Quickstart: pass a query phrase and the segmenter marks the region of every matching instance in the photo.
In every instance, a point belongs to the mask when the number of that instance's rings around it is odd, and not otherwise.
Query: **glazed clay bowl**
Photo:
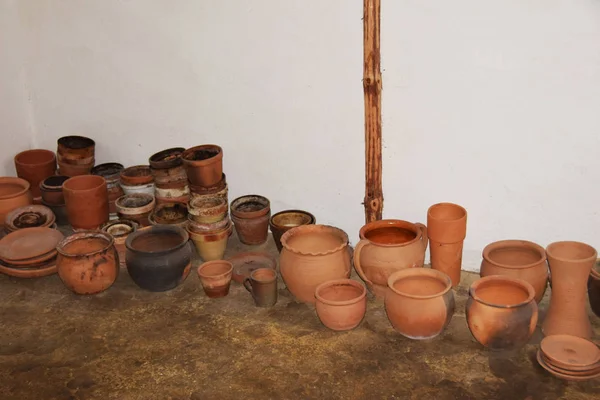
[[[188,219],[188,209],[186,205],[178,203],[165,203],[157,206],[156,207],[149,217],[150,222],[154,225],[158,224],[177,225],[184,227],[187,225]]]
[[[270,202],[266,197],[258,195],[247,195],[236,198],[231,204],[231,212],[232,216],[242,219],[248,219],[257,218],[265,215],[270,212]]]
[[[218,298],[228,296],[230,285],[232,278],[233,265],[229,261],[223,260],[216,260],[214,261],[209,261],[201,264],[197,271],[204,290],[206,294],[209,298]]]
[[[117,250],[121,267],[126,267],[126,251],[125,242],[129,234],[133,233],[137,230],[138,224],[134,221],[123,219],[118,219],[106,223],[101,227],[101,231],[108,233],[114,238],[114,245]]]
[[[5,221],[5,228],[9,231],[15,231],[20,229],[36,227],[48,227],[53,225],[55,221],[55,216],[50,208],[42,205],[32,205],[28,206],[20,207],[7,214]]]
[[[65,203],[63,192],[62,188],[65,181],[70,178],[67,176],[51,176],[43,180],[40,184],[40,189],[42,201],[48,204],[55,205],[64,205]]]
[[[155,207],[155,200],[152,195],[144,194],[129,194],[121,197],[116,200],[115,204],[119,218],[132,220],[143,226],[149,226],[150,224],[148,217]]]
[[[0,224],[3,225],[7,214],[14,209],[24,206],[32,204],[32,197],[30,191],[30,184],[25,179],[10,177],[0,177]]]
[[[148,184],[153,182],[154,180],[149,166],[145,165],[138,165],[123,169],[120,173],[120,179],[122,184],[128,186],[135,186]]]
[[[95,154],[95,141],[89,138],[81,136],[66,136],[58,139],[57,144],[57,153],[59,157],[65,160],[69,163],[73,163],[74,164],[83,160],[87,164],[89,159],[93,158]]]
[[[475,281],[470,287],[466,310],[467,324],[474,338],[481,344],[491,350],[511,350],[523,347],[530,339],[535,329],[538,318],[538,307],[535,301],[535,291],[529,283],[523,280],[502,276],[493,275]]]
[[[316,311],[319,318],[326,327],[335,331],[344,331],[356,328],[360,323],[364,317],[366,310],[366,287],[359,282],[349,279],[339,279],[325,282],[318,286],[315,291],[316,305]]]
[[[203,187],[210,187],[216,185],[221,180],[223,172],[222,168],[223,152],[221,147],[212,144],[208,144],[190,148],[184,151],[181,156],[189,180],[192,185]]]
[[[273,235],[278,250],[280,253],[282,248],[281,241],[281,237],[284,233],[293,228],[302,225],[316,224],[316,219],[312,214],[301,210],[284,210],[271,216],[269,223],[270,229]]]
[[[81,175],[69,179],[63,183],[63,190],[69,222],[74,229],[79,230],[92,230],[97,229],[103,224],[108,221],[109,214],[108,193],[106,182],[103,177],[92,175]]]
[[[182,165],[181,154],[186,150],[181,147],[174,147],[176,148],[171,148],[160,151],[152,155],[149,159],[149,164],[151,168],[158,169],[170,169]]]
[[[17,174],[18,177],[27,180],[31,186],[32,197],[36,198],[41,196],[41,194],[39,186],[42,181],[56,172],[56,156],[52,151],[41,149],[25,150],[14,157],[14,161]]]
[[[228,203],[223,199],[215,196],[214,198],[202,199],[197,198],[190,201],[189,206],[189,212],[191,219],[199,223],[212,223],[220,221],[224,219],[228,212]]]
[[[385,307],[388,318],[395,330],[407,338],[421,340],[434,338],[440,334],[449,324],[454,313],[455,305],[451,279],[440,271],[423,268],[409,268],[397,271],[388,277],[388,285],[389,289],[385,297]]]

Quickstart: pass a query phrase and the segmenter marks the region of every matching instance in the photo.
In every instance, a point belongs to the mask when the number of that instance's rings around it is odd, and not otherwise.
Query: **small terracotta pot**
[[[463,242],[466,236],[467,212],[464,208],[458,205],[450,203],[440,203],[429,207],[427,224],[432,268],[440,271],[448,275],[452,280],[453,286],[457,286],[460,282],[460,275],[462,262]]]
[[[46,207],[50,208],[55,216],[55,222],[57,225],[64,226],[69,224],[68,218],[68,214],[66,209],[66,205],[62,204],[63,205],[56,205],[48,204],[43,201],[42,200],[42,205],[46,206]]]
[[[136,186],[149,184],[154,182],[150,167],[147,165],[138,165],[123,169],[120,174],[120,180],[123,185],[128,186]]]
[[[94,165],[93,161],[88,164],[77,165],[73,165],[62,162],[59,159],[58,164],[58,174],[71,177],[85,175],[89,175]]]
[[[153,182],[147,184],[130,186],[126,185],[121,182],[120,185],[122,190],[125,195],[140,194],[145,194],[154,196],[155,192],[155,185]]]
[[[219,231],[224,229],[231,224],[231,220],[227,216],[220,221],[215,222],[209,224],[199,223],[193,220],[189,214],[188,216],[188,231],[195,233],[205,233],[213,231]]]
[[[269,226],[276,244],[278,250],[280,253],[282,248],[281,241],[281,236],[289,230],[297,226],[304,225],[315,224],[316,220],[314,216],[306,211],[298,210],[285,210],[272,215],[269,221]]]
[[[197,271],[206,295],[210,298],[217,298],[224,297],[228,295],[232,277],[233,266],[230,262],[223,260],[207,261],[200,265]]]
[[[148,218],[155,206],[155,201],[153,195],[143,194],[131,194],[129,195],[125,195],[116,200],[115,204],[119,218],[124,219],[128,219],[136,222],[143,227],[151,225]]]
[[[228,204],[224,199],[216,197],[217,198],[203,199],[195,199],[189,202],[189,212],[191,219],[199,223],[209,224],[223,220],[228,212]]]
[[[201,259],[205,261],[219,260],[223,258],[227,246],[227,242],[232,232],[232,227],[230,222],[222,229],[213,231],[201,232],[192,231],[189,224],[187,228],[190,238],[194,244]]]
[[[119,258],[112,236],[103,232],[80,232],[70,236],[61,241],[57,247],[58,254],[57,261],[58,275],[67,288],[78,294],[93,294],[101,292],[109,288],[117,279],[119,272]]]
[[[531,285],[523,280],[508,277],[494,275],[479,279],[472,284],[469,291],[469,298],[466,305],[467,324],[474,338],[480,343],[491,350],[510,350],[522,347],[529,341],[535,329],[538,318],[538,307],[535,301],[535,291]]]
[[[592,310],[596,316],[600,317],[600,260],[597,260],[594,267],[592,268],[588,282],[588,292],[589,302]]]
[[[250,273],[250,277],[245,279],[243,282],[244,287],[250,292],[257,307],[270,307],[276,304],[277,300],[277,272],[271,268],[258,268]]]
[[[29,182],[21,178],[7,177],[0,177],[0,225],[4,225],[5,218],[8,213],[13,210],[20,207],[32,204],[32,197],[30,191],[30,186]]]
[[[262,196],[254,195],[247,195],[235,199],[231,204],[231,218],[234,224],[238,237],[242,243],[249,245],[258,245],[266,242],[268,235],[268,225],[270,218],[270,203],[268,199]]]
[[[449,324],[454,312],[455,304],[451,281],[448,276],[437,270],[422,268],[409,268],[394,272],[388,279],[388,290],[385,296],[385,307],[387,315],[394,329],[406,337],[419,340],[430,339],[439,335]]]
[[[152,155],[149,159],[149,165],[154,169],[170,169],[182,165],[181,154],[186,150],[182,147],[174,147],[176,148],[171,148],[160,151]]]
[[[184,151],[181,156],[186,170],[187,177],[192,185],[204,187],[210,187],[218,183],[222,177],[222,168],[223,152],[220,146],[209,144],[190,148]]]
[[[236,198],[231,204],[231,215],[241,219],[250,219],[260,217],[270,213],[270,202],[266,197],[257,195],[247,195]]]
[[[315,291],[316,303],[316,311],[319,318],[326,327],[335,331],[344,331],[353,329],[357,327],[363,319],[366,311],[366,287],[359,282],[349,279],[339,279],[325,282],[318,286]]]
[[[43,180],[40,184],[40,188],[42,200],[47,204],[56,205],[64,205],[65,203],[62,187],[64,182],[70,178],[67,176],[51,176]]]
[[[5,227],[7,231],[15,231],[20,229],[38,227],[51,227],[55,222],[55,216],[50,208],[42,205],[31,205],[20,207],[8,213],[5,219]]]
[[[78,163],[89,164],[91,159],[93,159],[95,155],[95,141],[89,138],[81,136],[66,136],[58,139],[57,144],[57,156],[67,163],[73,165]]]
[[[41,196],[39,184],[45,179],[53,175],[56,171],[56,157],[53,151],[39,149],[22,151],[14,157],[14,161],[17,174],[18,177],[26,180],[31,184],[30,189],[33,197],[37,198]]]
[[[209,186],[201,186],[195,185],[189,181],[189,185],[191,193],[199,196],[210,195],[214,195],[221,192],[227,188],[226,174],[222,173],[220,180],[216,184]]]
[[[63,185],[63,190],[69,222],[74,229],[91,230],[95,230],[108,221],[109,210],[108,203],[108,193],[105,179],[99,176],[91,175],[83,175],[70,178]]]
[[[149,220],[152,225],[162,224],[169,225],[176,225],[185,228],[188,223],[188,209],[184,204],[176,203],[167,203],[165,204],[157,205],[154,210],[150,215]]]
[[[107,186],[109,205],[109,214],[110,214],[116,217],[117,211],[115,203],[118,198],[124,195],[124,193],[120,185],[120,173],[124,168],[122,164],[116,163],[105,163],[94,167],[91,171],[92,174],[101,176],[107,181]]]
[[[138,225],[135,221],[120,219],[114,221],[110,221],[106,223],[101,227],[101,231],[110,234],[114,240],[114,245],[118,253],[121,268],[126,268],[126,249],[125,242],[129,234],[134,233],[137,229]]]

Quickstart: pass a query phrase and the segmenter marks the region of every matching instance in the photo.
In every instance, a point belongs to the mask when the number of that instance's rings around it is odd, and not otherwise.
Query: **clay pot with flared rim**
[[[37,227],[51,227],[55,222],[55,216],[50,208],[42,205],[30,205],[26,206],[20,207],[8,213],[5,219],[5,229],[8,231],[15,231],[21,229]]]
[[[560,334],[566,334],[588,339],[592,337],[592,330],[586,308],[586,296],[588,279],[597,258],[597,253],[594,248],[584,243],[572,241],[564,241],[551,243],[546,249],[547,256],[552,278],[552,289],[549,308],[542,326],[542,331],[546,336]]]
[[[78,294],[92,294],[99,293],[109,288],[117,279],[119,272],[119,257],[114,245],[114,240],[112,236],[104,232],[92,231],[86,231],[73,234],[60,242],[57,247],[58,254],[57,261],[58,275],[67,288]]]
[[[452,203],[439,203],[429,207],[428,212],[427,225],[429,241],[431,264],[432,268],[445,273],[452,279],[454,288],[460,283],[460,276],[462,263],[463,243],[466,236],[467,212],[463,207]]]
[[[70,178],[67,176],[51,176],[47,178],[40,183],[40,190],[43,203],[54,205],[64,205],[65,203],[62,187],[64,182]]]
[[[325,225],[301,225],[286,232],[281,239],[283,247],[280,257],[280,273],[288,289],[299,301],[314,304],[316,300],[314,294],[317,287],[326,281],[349,278],[351,265],[350,251],[347,234],[341,229]]]
[[[221,147],[213,144],[208,144],[190,148],[184,151],[181,156],[184,165],[186,169],[186,173],[189,180],[192,185],[204,187],[210,187],[216,184],[221,180],[223,172],[222,171],[223,151]]]
[[[119,218],[133,220],[143,227],[151,225],[148,218],[155,206],[155,200],[152,195],[144,194],[131,194],[129,195],[125,195],[116,200],[115,204]]]
[[[533,334],[538,320],[538,307],[535,301],[535,291],[532,285],[523,280],[504,276],[493,275],[479,279],[472,284],[469,290],[469,296],[466,306],[466,316],[468,326],[474,338],[481,344],[491,350],[513,350],[523,347],[529,340]]]
[[[82,136],[77,136],[66,136],[62,137],[57,140],[57,155],[70,163],[75,163],[80,160],[93,158],[95,154],[95,143],[92,139]]]
[[[231,221],[227,215],[220,221],[212,223],[206,224],[197,222],[192,219],[190,214],[188,216],[188,223],[187,227],[190,232],[195,233],[204,233],[223,230],[231,224]]]
[[[199,266],[197,271],[203,288],[206,294],[209,298],[217,298],[224,297],[228,295],[232,277],[233,266],[229,261],[223,260],[216,260],[205,262]]]
[[[316,311],[317,315],[324,326],[335,331],[344,331],[354,329],[360,324],[364,317],[366,310],[366,289],[364,285],[359,282],[349,279],[340,279],[325,282],[319,285],[315,291],[316,305]]]
[[[354,267],[358,274],[373,294],[380,299],[384,299],[388,286],[388,279],[390,275],[399,270],[410,268],[423,267],[428,240],[427,235],[427,228],[423,224],[397,220],[381,220],[365,224],[359,232],[360,240],[354,251]]]
[[[118,253],[121,268],[126,268],[126,251],[125,242],[129,234],[133,233],[137,230],[138,224],[130,220],[120,219],[118,220],[110,221],[106,223],[101,227],[101,231],[110,234],[114,240],[114,245]]]
[[[125,195],[138,194],[146,194],[154,196],[155,192],[155,185],[153,182],[147,184],[130,186],[126,185],[121,182],[120,185]]]
[[[450,322],[454,313],[455,303],[451,280],[446,274],[436,270],[425,268],[409,268],[393,272],[388,279],[388,290],[385,296],[385,308],[388,318],[394,329],[407,338],[421,340],[434,338],[444,331]]]
[[[482,254],[483,258],[480,270],[480,276],[483,277],[494,275],[500,275],[525,280],[533,286],[536,294],[535,299],[538,304],[541,301],[547,288],[548,276],[548,268],[546,260],[546,254],[544,248],[532,242],[523,240],[504,240],[492,243],[485,247]]]
[[[226,250],[228,240],[232,232],[232,227],[230,222],[228,221],[227,225],[223,228],[219,230],[200,232],[195,231],[190,228],[191,224],[186,228],[191,240],[194,244],[200,257],[204,261],[210,261],[222,259]]]
[[[154,169],[170,169],[182,165],[182,161],[181,156],[186,149],[182,147],[175,147],[163,150],[162,150],[152,155],[149,159],[149,165]]]
[[[186,205],[178,203],[167,203],[165,204],[157,205],[154,210],[149,216],[149,220],[151,225],[163,224],[168,225],[176,225],[185,228],[188,223],[188,210]]]
[[[600,260],[597,260],[594,266],[591,271],[588,281],[588,296],[590,305],[592,310],[596,316],[600,317]]]
[[[247,245],[259,245],[265,243],[268,238],[268,222],[270,218],[270,213],[268,214],[254,218],[238,218],[232,215],[231,219],[235,227],[240,242]]]
[[[136,186],[149,184],[154,182],[150,167],[147,165],[136,165],[123,169],[120,173],[120,181],[123,185],[128,186]]]
[[[189,212],[191,219],[197,222],[206,224],[220,221],[224,219],[228,212],[228,204],[223,198],[213,197],[215,198],[203,199],[194,199],[189,202]]]
[[[20,207],[32,204],[33,201],[30,190],[30,183],[24,179],[12,177],[0,177],[0,228],[4,225],[5,218],[8,213],[13,210]]]
[[[266,197],[258,195],[246,195],[237,198],[231,202],[231,215],[241,219],[250,219],[260,217],[270,213],[270,202]]]
[[[94,165],[94,161],[88,164],[77,165],[73,165],[65,163],[59,160],[58,163],[58,174],[71,177],[91,174],[91,170]]]
[[[269,221],[269,226],[276,244],[278,250],[280,253],[282,249],[281,240],[281,236],[289,230],[297,226],[315,224],[317,219],[312,214],[302,210],[284,210],[272,215]]]
[[[35,149],[21,152],[14,157],[14,161],[17,174],[18,177],[26,180],[31,184],[30,189],[33,197],[37,198],[41,196],[40,187],[40,183],[45,179],[53,175],[56,171],[56,156],[54,152],[42,149]]]
[[[105,179],[99,176],[93,175],[83,175],[70,178],[63,183],[63,191],[69,222],[74,229],[79,230],[95,230],[108,221],[109,212],[108,201],[108,193]]]
[[[69,224],[67,210],[66,211],[66,206],[65,204],[59,205],[48,204],[43,201],[42,200],[42,205],[46,206],[46,207],[50,208],[55,216],[55,222],[57,225],[64,226]]]
[[[243,284],[247,291],[251,294],[256,306],[259,307],[270,307],[276,304],[277,300],[277,272],[271,268],[258,268],[251,272],[248,278],[244,279]]]

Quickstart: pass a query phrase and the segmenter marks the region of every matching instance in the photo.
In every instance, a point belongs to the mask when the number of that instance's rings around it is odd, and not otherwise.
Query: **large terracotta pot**
[[[532,285],[536,293],[535,300],[539,303],[542,299],[547,288],[548,276],[548,268],[546,258],[546,253],[544,248],[532,242],[523,240],[504,240],[492,243],[485,247],[483,251],[483,259],[480,269],[480,276],[483,277],[494,275],[506,276],[524,280]]]
[[[388,290],[385,296],[385,305],[386,313],[394,329],[406,337],[419,340],[428,339],[438,336],[449,324],[453,315],[455,307],[454,295],[452,289],[452,282],[448,276],[436,270],[423,268],[410,268],[394,272],[388,279]]]
[[[588,281],[588,294],[590,305],[592,309],[596,316],[600,317],[600,260],[597,260],[590,274]]]
[[[388,286],[388,279],[394,272],[407,268],[423,267],[428,240],[427,235],[427,229],[423,224],[397,220],[381,220],[369,223],[362,227],[359,234],[361,240],[356,246],[354,252],[354,265],[357,272],[366,284],[370,291],[378,297],[384,299]]]
[[[92,230],[97,229],[103,224],[108,221],[109,213],[107,185],[105,180],[102,176],[88,175],[74,176],[63,183],[63,192],[65,200],[69,222],[74,229]]]
[[[186,173],[189,180],[192,185],[204,187],[210,187],[216,184],[221,180],[223,171],[222,172],[223,151],[221,147],[212,144],[208,144],[190,148],[184,151],[181,156],[184,165],[186,169]]]
[[[21,178],[9,177],[0,177],[0,227],[4,226],[4,222],[7,214],[13,210],[20,207],[32,204],[32,199],[29,182]]]
[[[316,224],[316,218],[311,213],[301,210],[284,210],[272,215],[269,221],[269,226],[276,244],[278,251],[281,252],[282,248],[281,241],[281,237],[284,233],[293,228],[302,225]]]
[[[57,166],[54,152],[42,149],[25,150],[14,157],[14,160],[17,176],[28,181],[31,184],[30,189],[33,197],[38,199],[41,195],[39,184],[45,179],[55,174]]]
[[[283,247],[280,257],[280,271],[283,279],[288,289],[299,301],[307,303],[315,303],[315,289],[321,284],[330,280],[349,278],[351,266],[350,253],[347,234],[339,228],[323,225],[304,225],[289,230],[282,236],[281,240]]]
[[[565,334],[590,339],[592,334],[591,326],[586,308],[587,281],[597,258],[597,253],[594,248],[584,243],[571,241],[554,242],[546,248],[546,252],[551,273],[552,289],[549,308],[542,326],[543,333],[547,336],[561,334]]]

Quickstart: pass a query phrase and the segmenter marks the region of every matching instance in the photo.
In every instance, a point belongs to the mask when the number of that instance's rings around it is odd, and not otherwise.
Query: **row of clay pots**
[[[94,166],[95,162],[95,141],[89,138],[81,136],[66,136],[58,139],[57,144],[57,152],[58,174],[71,177],[90,174],[91,170]]]
[[[0,177],[0,224],[3,225],[7,214],[13,210],[20,207],[32,204],[33,200],[30,190],[30,183],[24,179],[13,177]]]
[[[270,217],[270,201],[265,197],[257,195],[246,195],[233,200],[231,204],[231,217],[235,227],[239,240],[246,245],[259,245],[266,242],[268,235],[268,229]]]
[[[14,157],[14,162],[16,171],[18,177],[27,180],[30,184],[30,189],[34,200],[38,205],[41,201],[40,183],[47,178],[55,174],[57,166],[56,161],[56,155],[52,151],[41,149],[25,150]]]

